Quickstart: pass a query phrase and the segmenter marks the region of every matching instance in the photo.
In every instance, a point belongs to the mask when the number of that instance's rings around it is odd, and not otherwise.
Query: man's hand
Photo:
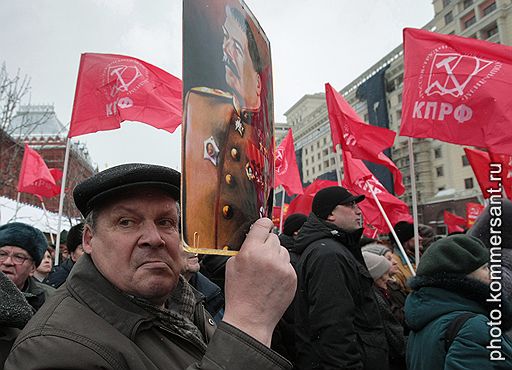
[[[226,267],[225,297],[226,299],[225,312],[223,320],[270,347],[273,330],[293,299],[296,289],[297,280],[295,272],[290,263],[288,251],[280,245],[277,235],[270,232],[273,226],[272,220],[264,218],[256,221],[251,228],[238,254],[228,260]]]

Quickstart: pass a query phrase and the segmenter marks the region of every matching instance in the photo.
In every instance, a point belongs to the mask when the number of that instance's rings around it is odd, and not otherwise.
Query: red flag
[[[273,208],[272,215],[272,221],[275,227],[279,228],[280,224],[280,219],[281,207],[274,206]]]
[[[95,132],[117,129],[122,121],[129,120],[142,122],[159,129],[174,132],[181,122],[182,116],[182,81],[174,76],[150,64],[135,58],[120,55],[84,53],[81,57],[71,122],[68,137],[72,137]]]
[[[304,193],[294,198],[290,203],[286,211],[286,215],[290,214],[301,213],[307,215],[309,215],[312,209],[312,202],[314,197],[318,191],[324,188],[332,186],[338,186],[338,183],[336,181],[324,180],[316,180],[304,189]]]
[[[490,152],[490,158],[493,163],[500,163],[502,167],[501,169],[500,180],[505,191],[505,193],[508,199],[512,199],[512,155],[497,154]]]
[[[467,223],[466,219],[463,218],[447,211],[444,211],[444,221],[447,227],[448,231],[449,234],[455,232],[463,232],[464,230],[463,228]]]
[[[343,151],[344,175],[342,185],[354,194],[367,196],[364,200],[358,204],[363,214],[365,224],[371,225],[382,233],[388,233],[390,230],[386,223],[370,190],[370,187],[374,191],[392,225],[400,221],[405,221],[412,222],[412,217],[410,214],[407,204],[389,193],[386,189],[368,169],[364,163],[360,159],[356,159],[347,151]]]
[[[17,189],[20,192],[28,193],[44,197],[52,197],[59,194],[60,190],[56,184],[55,180],[43,159],[36,151],[32,149],[25,143],[24,154]]]
[[[326,98],[332,139],[334,146],[334,150],[336,150],[336,145],[340,144],[343,150],[351,151],[353,158],[366,160],[387,167],[393,175],[395,192],[399,195],[403,194],[405,190],[402,180],[402,175],[400,171],[396,166],[382,151],[392,146],[396,135],[394,131],[388,129],[367,124],[363,122],[357,114],[338,92],[336,92],[328,82],[325,86],[326,92]]]
[[[55,168],[49,168],[49,170],[56,183],[61,180],[63,176],[63,172],[59,169]]]
[[[512,47],[474,39],[407,28],[404,32],[404,81],[401,128],[400,135],[421,138],[433,138],[452,143],[465,145],[484,146],[496,153],[505,154],[512,154],[512,131],[510,127],[512,107],[512,95],[509,90],[512,80]]]
[[[465,153],[474,173],[481,190],[484,198],[488,198],[494,194],[501,194],[501,191],[495,192],[502,187],[502,182],[492,181],[490,176],[491,166],[491,161],[489,153],[482,151],[468,148],[464,148]]]
[[[292,133],[292,129],[289,129],[288,133],[279,146],[276,151],[275,160],[275,187],[282,185],[288,195],[299,194],[303,194],[303,189],[297,164]]]
[[[484,206],[478,203],[475,203],[470,202],[466,203],[466,221],[467,219],[466,227],[467,229],[471,228],[474,224],[479,215],[481,214],[484,209]]]

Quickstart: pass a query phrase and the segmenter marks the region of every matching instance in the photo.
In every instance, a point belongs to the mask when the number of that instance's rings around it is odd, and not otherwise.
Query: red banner
[[[407,221],[412,223],[412,219],[407,204],[402,201],[391,194],[387,190],[369,170],[361,160],[353,158],[350,152],[343,150],[344,176],[342,185],[354,194],[360,194],[366,197],[359,205],[364,217],[364,223],[372,226],[382,233],[389,233],[390,231],[379,209],[370,189],[375,193],[392,225],[394,225],[400,221]]]
[[[491,171],[494,171],[495,165],[491,166],[491,160],[488,152],[467,148],[463,149],[472,168],[484,198],[486,199],[493,195],[502,194],[502,190],[504,174],[502,166],[501,168],[501,175],[495,175],[491,176]]]
[[[466,228],[468,229],[473,226],[476,220],[480,214],[481,214],[485,207],[478,203],[467,202],[469,203],[466,203],[466,221],[467,219]]]
[[[25,144],[23,159],[17,188],[18,192],[28,193],[49,198],[58,195],[60,192],[60,187],[56,185],[56,182],[54,177],[41,156],[34,150]]]
[[[301,213],[306,215],[310,214],[312,207],[312,202],[314,197],[318,191],[324,188],[332,186],[336,186],[339,184],[335,181],[325,180],[315,180],[314,182],[304,189],[304,193],[294,198],[290,203],[286,211],[286,215],[290,214]]]
[[[465,145],[484,146],[495,153],[512,154],[512,131],[509,126],[512,118],[512,95],[509,90],[512,80],[512,47],[474,39],[407,28],[404,32],[404,79],[402,113],[400,135],[421,138],[433,138],[452,143]]]
[[[500,181],[505,191],[505,193],[508,199],[512,199],[512,156],[510,155],[498,154],[490,153],[490,158],[492,163],[497,163],[501,164],[501,172]]]
[[[142,122],[157,128],[172,132],[180,125],[182,118],[182,84],[181,80],[157,67],[138,59],[120,55],[84,53],[81,57],[71,122],[68,137],[73,137],[85,134],[116,129],[120,127],[120,123],[126,120]]]
[[[464,232],[464,227],[466,226],[467,222],[464,218],[456,215],[447,211],[444,211],[443,216],[444,214],[444,221],[447,227],[448,234],[455,232]]]
[[[292,129],[289,129],[287,136],[285,137],[276,151],[275,158],[275,188],[280,185],[282,185],[288,195],[299,194],[303,194],[302,180],[301,181],[295,153]]]
[[[387,167],[393,175],[394,181],[394,190],[397,195],[403,194],[405,190],[402,180],[402,175],[400,171],[396,166],[382,151],[393,146],[396,133],[388,129],[367,124],[363,121],[341,95],[337,92],[328,83],[325,85],[326,93],[326,98],[332,139],[335,152],[337,144],[340,144],[343,150],[350,151],[354,158],[366,160]]]

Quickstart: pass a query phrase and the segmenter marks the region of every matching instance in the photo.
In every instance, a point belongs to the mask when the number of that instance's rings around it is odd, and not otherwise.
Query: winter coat
[[[73,260],[69,257],[52,271],[48,277],[48,282],[47,284],[55,288],[59,288],[63,284],[64,284],[72,269],[74,265]]]
[[[490,350],[486,348],[491,342],[489,319],[489,307],[486,301],[490,296],[489,287],[478,281],[460,275],[444,274],[433,277],[418,276],[410,280],[410,285],[414,290],[407,299],[405,308],[406,320],[411,330],[408,339],[406,359],[408,368],[416,370],[448,369],[452,370],[483,369],[512,369],[512,342],[505,335],[501,339],[502,353],[507,360],[493,362],[489,360]],[[447,330],[452,322],[462,314],[469,312],[476,314],[464,323],[447,352],[444,347],[444,340]],[[512,312],[509,305],[502,304],[502,330],[511,326]]]
[[[153,369],[278,369],[291,367],[286,361],[259,342],[227,323],[221,323],[209,341],[215,324],[201,304],[197,304],[191,287],[182,277],[167,302],[169,310],[155,307],[141,299],[122,293],[101,275],[88,255],[84,255],[77,261],[67,281],[33,318],[18,337],[6,362],[6,370],[31,369],[132,369],[136,370]]]
[[[33,308],[35,313],[45,302],[48,298],[54,294],[56,290],[52,287],[48,285],[42,283],[33,277],[29,277],[22,291],[25,297],[28,302]]]
[[[206,309],[210,314],[214,320],[217,324],[222,320],[224,313],[224,296],[219,286],[218,286],[212,282],[202,274],[199,272],[193,274],[189,281],[190,284],[199,292],[203,295],[204,299],[204,305]]]
[[[373,281],[365,265],[359,246],[359,240],[362,234],[362,230],[352,233],[347,233],[330,223],[320,219],[312,213],[302,227],[296,240],[296,249],[301,255],[297,268],[298,282],[295,312],[297,351],[297,368],[302,369],[374,369],[383,370],[387,369],[388,350],[384,330],[373,289]]]
[[[26,300],[23,294],[6,275],[0,272],[0,369],[3,369],[3,365],[16,338],[22,329],[30,319],[33,313],[33,309]]]

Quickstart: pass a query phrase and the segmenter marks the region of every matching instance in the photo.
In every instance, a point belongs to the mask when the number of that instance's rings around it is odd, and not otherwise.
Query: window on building
[[[444,171],[443,166],[438,166],[440,167],[436,167],[436,175],[437,177],[441,177],[444,176]]]
[[[306,147],[305,149],[305,155],[309,154],[308,153],[308,149]]]
[[[364,118],[363,116],[364,122],[367,122],[368,124],[369,120],[369,115],[368,114],[364,114]]]
[[[317,155],[317,159],[320,160],[321,159],[321,155],[319,152]]]
[[[473,178],[466,178],[465,180],[464,178],[465,189],[473,189],[474,187]]]
[[[312,175],[316,174],[315,173],[315,167],[312,167]]]
[[[305,162],[306,166],[309,165],[309,161],[307,158]]]
[[[498,27],[496,23],[489,28],[484,31],[485,37],[487,39],[491,38],[493,36],[498,33]]]
[[[473,5],[473,2],[475,1],[471,0],[464,0],[463,3],[463,9],[466,9],[472,5]]]
[[[447,13],[444,16],[445,23],[446,25],[452,22],[453,20],[453,15],[451,11]]]
[[[325,160],[324,163],[324,168],[330,167],[329,166],[329,160]]]
[[[440,148],[435,148],[434,151],[434,157],[437,159],[442,158],[442,148],[438,147]]]
[[[323,156],[327,156],[329,151],[327,148],[325,150],[324,148],[322,152]]]
[[[323,138],[323,144],[326,145],[327,143],[327,138]]]
[[[452,0],[443,0],[443,7],[448,7],[446,6],[450,5],[451,1]]]
[[[319,163],[318,168],[319,173],[321,170],[321,166]]]
[[[488,6],[484,8],[482,12],[484,16],[485,16],[491,13],[496,10],[497,6],[496,7],[496,2],[492,2],[492,3],[488,5]]]
[[[470,27],[471,26],[476,23],[476,16],[473,14],[472,16],[463,21],[464,29],[466,29]]]
[[[461,160],[462,158],[462,166],[465,167],[469,165],[470,164],[466,155],[462,155]]]
[[[445,186],[440,186],[442,187],[438,187],[438,189],[436,190],[441,191],[445,190]]]
[[[320,144],[318,141],[316,147],[317,145],[317,149],[320,148]]]
[[[330,161],[331,165],[334,165],[335,163],[335,158],[331,158]]]
[[[306,170],[306,176],[309,176],[309,170]]]
[[[398,102],[401,103],[402,101],[402,94],[401,92],[398,96]]]

